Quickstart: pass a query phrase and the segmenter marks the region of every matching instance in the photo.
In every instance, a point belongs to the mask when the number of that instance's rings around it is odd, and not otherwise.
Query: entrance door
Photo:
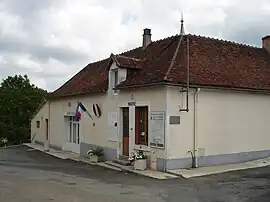
[[[49,132],[48,119],[45,119],[45,130],[46,140],[50,139],[49,138]]]
[[[135,110],[135,144],[138,145],[143,145],[148,146],[148,107],[146,106],[142,106],[144,107],[136,107]]]
[[[129,109],[128,107],[124,107],[123,109],[122,107],[123,123],[123,132],[122,130],[123,138],[123,152],[122,150],[123,155],[128,156],[129,156]]]
[[[64,145],[63,150],[75,152],[73,153],[80,153],[80,133],[81,133],[80,129],[80,125],[79,121],[77,121],[76,122],[75,117],[70,116],[68,119],[68,135],[66,144]]]

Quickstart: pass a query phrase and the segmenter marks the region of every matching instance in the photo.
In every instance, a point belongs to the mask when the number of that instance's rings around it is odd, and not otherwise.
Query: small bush
[[[92,149],[87,152],[87,155],[91,155],[89,156],[94,155],[95,155],[99,157],[103,157],[104,155],[103,149],[99,147],[98,148]]]

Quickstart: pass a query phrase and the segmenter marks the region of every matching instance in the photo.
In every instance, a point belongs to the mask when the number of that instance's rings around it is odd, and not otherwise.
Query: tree
[[[31,125],[30,120],[32,116],[35,112],[42,101],[46,98],[47,94],[45,90],[41,89],[30,83],[30,81],[27,76],[16,75],[13,77],[10,76],[1,82],[0,87],[0,138],[5,138],[8,140],[8,144],[19,144],[30,140],[30,135]]]

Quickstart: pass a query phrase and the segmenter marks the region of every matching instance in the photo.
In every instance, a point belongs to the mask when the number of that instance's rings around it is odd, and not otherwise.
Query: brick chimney
[[[144,49],[151,43],[151,29],[146,28],[142,31],[144,31],[143,36],[143,44],[142,45]]]
[[[268,35],[262,38],[262,47],[268,51],[270,54],[270,35]]]

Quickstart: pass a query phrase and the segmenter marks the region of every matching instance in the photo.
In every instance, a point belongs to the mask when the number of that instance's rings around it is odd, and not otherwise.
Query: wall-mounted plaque
[[[171,125],[178,124],[180,124],[180,116],[170,116],[170,119],[169,120]]]

